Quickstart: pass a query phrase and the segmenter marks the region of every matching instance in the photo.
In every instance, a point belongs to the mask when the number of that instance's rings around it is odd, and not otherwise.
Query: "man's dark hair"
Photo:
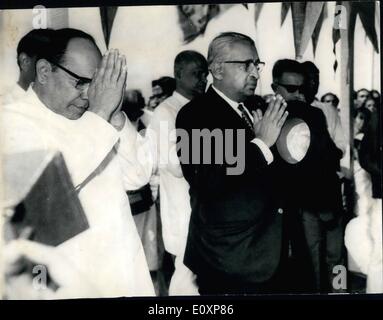
[[[363,114],[364,118],[364,122],[362,130],[362,132],[364,132],[368,125],[368,123],[371,117],[371,111],[364,107],[361,107],[353,111],[353,116],[354,120],[356,118],[358,114]]]
[[[17,48],[17,62],[20,67],[19,57],[21,53],[24,53],[30,57],[36,57],[40,56],[50,47],[55,31],[52,29],[34,29],[25,35],[24,35],[19,42]]]
[[[68,44],[71,39],[78,38],[86,39],[92,42],[96,47],[99,50],[95,41],[93,37],[87,33],[80,30],[69,28],[64,28],[55,31],[54,36],[48,49],[38,55],[38,59],[42,58],[46,59],[55,63],[62,63]]]
[[[145,106],[145,100],[140,90],[135,89],[131,89],[126,91],[122,105],[121,110],[125,112],[128,117],[130,121],[136,121],[143,113],[143,109]]]
[[[370,94],[369,90],[366,89],[366,88],[362,88],[356,91],[356,96],[355,97],[357,98],[359,93],[362,91],[366,91],[368,95]]]
[[[301,65],[303,72],[309,75],[319,75],[319,70],[313,62],[309,61],[304,61],[306,62],[301,63]]]
[[[273,67],[272,72],[273,81],[279,79],[282,75],[285,72],[302,74],[303,76],[303,71],[300,63],[297,61],[289,59],[281,59],[276,62]]]
[[[333,98],[333,103],[336,108],[339,104],[339,99],[334,93],[330,92],[329,92],[325,94],[321,97],[321,102],[325,102],[324,101],[327,95],[328,96],[332,96]]]
[[[172,95],[176,88],[176,82],[174,78],[166,76],[164,76],[160,78],[152,81],[152,87],[156,86],[157,85],[161,87],[163,91],[163,95],[170,96]]]
[[[376,99],[380,99],[380,95],[379,91],[378,91],[374,89],[370,91],[370,95],[374,98]]]
[[[206,71],[207,69],[207,62],[204,56],[198,52],[190,50],[186,50],[181,52],[176,56],[174,63],[174,76],[177,77],[186,64],[188,64],[192,62],[200,62],[206,65]]]

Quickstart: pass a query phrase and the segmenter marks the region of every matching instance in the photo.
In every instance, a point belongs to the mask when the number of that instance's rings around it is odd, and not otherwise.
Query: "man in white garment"
[[[29,86],[34,80],[36,75],[35,66],[37,58],[45,49],[49,45],[51,36],[55,32],[51,29],[34,29],[22,37],[17,46],[17,64],[20,71],[18,81],[6,92],[2,98],[3,103],[6,104],[12,103],[23,97]]]
[[[176,81],[176,89],[173,94],[159,105],[154,111],[148,134],[156,146],[160,184],[160,207],[163,237],[165,250],[175,257],[175,271],[170,282],[169,295],[191,295],[198,294],[198,289],[195,284],[193,274],[183,263],[184,251],[185,249],[191,210],[190,206],[189,185],[183,176],[176,150],[176,142],[175,123],[178,112],[189,101],[205,92],[207,80],[208,70],[206,59],[200,53],[193,51],[183,51],[176,56],[174,64],[174,74]]]
[[[67,28],[55,31],[53,42],[49,49],[36,61],[36,78],[23,99],[15,103],[3,107],[2,121],[3,153],[24,152],[34,150],[57,150],[62,153],[90,226],[89,229],[55,248],[58,254],[65,257],[72,266],[89,280],[94,288],[93,297],[103,297],[154,295],[154,291],[142,246],[130,210],[129,202],[126,193],[126,189],[136,189],[148,182],[151,173],[150,160],[142,166],[137,158],[137,133],[125,115],[119,110],[125,87],[127,72],[125,57],[114,50],[107,52],[103,57],[91,36],[81,31]],[[82,291],[82,282],[77,282],[67,289],[64,296],[55,296],[55,298],[72,298],[89,296],[89,290]]]
[[[339,114],[335,108],[327,104],[323,103],[319,101],[315,98],[318,92],[319,84],[319,70],[312,61],[307,61],[302,64],[303,71],[305,74],[305,94],[306,102],[311,104],[312,106],[320,109],[324,114],[326,118],[328,131],[332,139],[338,148],[345,154],[347,146],[347,144],[344,133],[342,128]]]

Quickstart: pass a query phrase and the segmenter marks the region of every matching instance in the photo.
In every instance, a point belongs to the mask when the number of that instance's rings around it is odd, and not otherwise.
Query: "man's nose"
[[[259,80],[260,74],[255,64],[253,63],[252,62],[250,69],[251,67],[250,72],[250,76],[254,76],[257,80],[258,78]]]
[[[294,95],[295,96],[295,100],[304,101],[305,101],[305,98],[304,94],[298,91],[296,91]]]
[[[88,94],[89,84],[86,84],[82,86],[80,90],[81,90],[80,97],[83,99],[88,100]]]

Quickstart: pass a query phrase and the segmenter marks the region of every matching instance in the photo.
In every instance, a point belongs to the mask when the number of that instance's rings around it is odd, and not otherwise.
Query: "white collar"
[[[218,89],[213,85],[212,86],[212,87],[220,97],[224,99],[233,109],[237,110],[239,103],[235,101],[234,101],[228,97],[221,91]]]
[[[190,99],[189,99],[185,97],[181,94],[175,90],[172,95],[179,103],[179,105],[183,106],[189,102],[190,102]]]
[[[231,100],[233,99],[228,98],[224,93],[212,85],[212,87],[220,97],[226,101],[240,117],[242,117],[242,113],[241,112],[238,108],[239,104],[242,104],[244,108],[244,109],[251,119],[253,120],[253,117],[247,109],[243,102],[239,102],[241,103]]]

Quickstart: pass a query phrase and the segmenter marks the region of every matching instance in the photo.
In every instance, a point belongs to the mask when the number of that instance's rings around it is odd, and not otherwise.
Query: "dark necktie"
[[[241,102],[238,106],[239,111],[240,109],[242,119],[243,119],[248,127],[252,132],[254,131],[253,126],[253,122],[250,117],[246,110],[245,109],[244,105]]]

